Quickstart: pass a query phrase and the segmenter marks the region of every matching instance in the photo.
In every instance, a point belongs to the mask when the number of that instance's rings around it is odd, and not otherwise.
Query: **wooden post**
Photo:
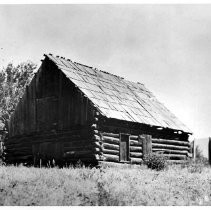
[[[191,158],[194,159],[194,146],[195,148],[194,142],[195,144],[194,139],[191,143],[190,141],[190,148],[189,153],[191,154]]]
[[[142,147],[143,157],[146,155],[150,154],[151,152],[152,154],[152,140],[151,135],[143,135],[139,137],[142,141]]]
[[[209,137],[208,150],[208,157],[209,163],[211,166],[211,137]]]

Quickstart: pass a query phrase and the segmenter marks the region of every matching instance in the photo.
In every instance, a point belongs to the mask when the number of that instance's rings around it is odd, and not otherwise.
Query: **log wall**
[[[29,135],[24,135],[12,137],[5,142],[6,151],[5,149],[7,163],[16,163],[25,162],[33,164],[39,164],[40,159],[46,163],[53,160],[63,164],[73,162],[80,160],[84,162],[89,162],[94,163],[99,160],[100,160],[101,148],[99,143],[99,139],[95,137],[93,129],[89,127],[83,126],[84,127],[73,128],[70,130],[59,132],[51,132],[43,134]]]
[[[190,143],[187,141],[181,141],[165,139],[153,139],[152,137],[152,150],[153,152],[157,152],[161,153],[165,156],[170,160],[185,160],[187,159],[190,148]]]
[[[120,162],[120,134],[118,133],[100,132],[101,143],[103,160],[106,161],[116,162]],[[141,163],[142,161],[142,144],[140,141],[139,137],[134,135],[132,135],[130,136],[129,145],[129,152],[130,162],[133,163]]]
[[[104,161],[120,162],[120,134],[122,133],[130,135],[129,140],[129,157],[130,163],[142,163],[144,154],[155,153],[160,153],[167,157],[169,161],[186,160],[188,156],[190,149],[190,144],[188,140],[188,135],[184,133],[180,134],[170,130],[158,130],[152,127],[143,125],[135,125],[131,123],[120,122],[113,120],[107,120],[102,118],[99,122],[99,127],[101,138],[102,154]]]

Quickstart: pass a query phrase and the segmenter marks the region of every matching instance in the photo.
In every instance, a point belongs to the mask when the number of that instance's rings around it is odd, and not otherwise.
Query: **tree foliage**
[[[195,151],[195,157],[196,159],[200,159],[204,158],[202,151],[198,145],[197,144]]]
[[[23,62],[15,66],[11,63],[9,63],[5,69],[4,67],[0,73],[0,122],[4,125],[4,129],[6,129],[7,120],[8,120],[11,114],[14,110],[18,102],[20,97],[23,95],[26,85],[28,85],[32,78],[34,69],[36,68],[36,64],[30,61],[26,61],[28,62]]]
[[[202,165],[208,165],[208,158],[203,155],[203,153],[202,148],[201,150],[198,144],[195,149],[195,162]]]

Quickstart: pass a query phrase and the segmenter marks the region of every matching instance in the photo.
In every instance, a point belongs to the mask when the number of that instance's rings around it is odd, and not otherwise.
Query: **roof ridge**
[[[74,63],[90,68],[91,68],[98,71],[103,72],[103,73],[111,75],[119,78],[124,79],[123,77],[116,75],[113,74],[109,72],[98,69],[99,68],[89,66],[81,63],[75,62]]]
[[[95,68],[84,64],[77,62],[73,62],[75,63],[89,68],[95,69]]]
[[[68,59],[62,56],[57,56],[59,55],[55,56],[51,53],[48,53],[48,55],[58,58],[68,60],[66,61],[70,61],[76,64],[78,64],[92,69],[95,70],[102,72],[106,74],[107,74],[117,77],[117,78],[124,79],[123,77],[116,75],[106,71],[101,70],[97,68],[86,65],[81,63],[77,62],[74,61],[74,62],[70,59]],[[44,56],[47,56],[45,53]]]
[[[101,70],[97,68],[90,66],[74,61],[71,60],[71,59],[63,57],[63,56],[56,55],[58,56],[56,56],[51,53],[46,54],[48,55],[44,54],[44,56],[45,56],[49,55],[57,58],[64,59],[67,61],[69,61],[75,64],[78,64],[84,66],[88,68],[90,68],[97,71],[103,72],[103,73],[111,75],[121,79],[124,80],[128,81],[133,83],[142,85],[146,88],[144,84],[144,83],[139,82],[135,82],[124,78],[124,77],[119,76],[106,71]]]

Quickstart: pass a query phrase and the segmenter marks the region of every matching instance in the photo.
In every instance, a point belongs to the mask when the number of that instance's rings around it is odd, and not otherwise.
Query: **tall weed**
[[[112,167],[91,168],[82,166],[83,167],[57,168],[29,168],[22,166],[17,167],[11,166],[0,166],[0,205],[37,205],[35,206],[50,205],[63,206],[70,205],[98,205],[102,206],[133,205],[206,205],[211,204],[211,169],[205,166],[202,171],[192,171],[187,167],[180,165],[172,165],[167,169],[159,171],[149,169],[144,166]]]

